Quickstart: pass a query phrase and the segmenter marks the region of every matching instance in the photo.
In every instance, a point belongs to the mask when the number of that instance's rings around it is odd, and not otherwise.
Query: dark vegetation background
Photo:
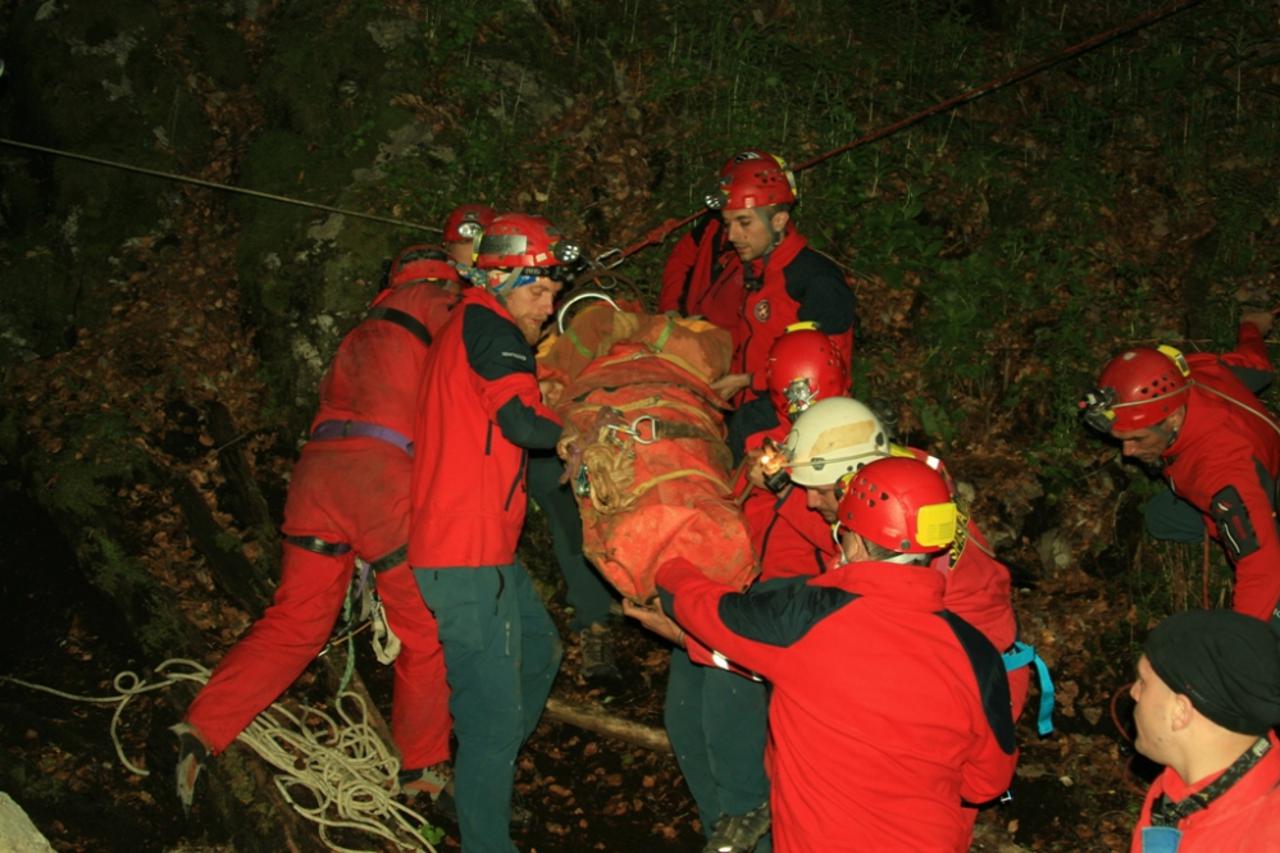
[[[1015,569],[1024,637],[1039,647],[1058,677],[1058,734],[1039,741],[1028,727],[1014,802],[981,818],[980,849],[1106,850],[1125,846],[1144,769],[1129,770],[1121,688],[1149,624],[1175,609],[1228,601],[1230,575],[1218,552],[1144,541],[1139,507],[1154,485],[1076,422],[1074,401],[1110,353],[1133,343],[1169,342],[1191,350],[1230,348],[1240,308],[1276,305],[1279,209],[1280,30],[1273,2],[1209,2],[995,95],[803,172],[799,227],[853,277],[861,308],[854,391],[890,412],[900,435],[947,458],[989,535]],[[420,2],[0,0],[0,136],[434,226],[462,200],[542,212],[596,253],[630,242],[662,220],[694,210],[729,152],[759,145],[799,162],[1150,9],[1137,0],[939,0],[707,2],[524,0]],[[7,626],[0,671],[84,693],[103,692],[116,671],[180,655],[212,661],[247,627],[271,585],[286,476],[313,409],[316,383],[343,332],[358,320],[394,250],[434,235],[0,146],[0,358],[5,380],[0,419],[5,545],[0,551],[0,596]],[[0,685],[0,781],[62,849],[182,849],[192,843],[254,850],[259,830],[212,820],[212,804],[182,822],[159,744],[184,700],[140,702],[125,747],[157,771],[143,780],[119,767],[106,736],[106,712]],[[520,785],[541,816],[520,843],[541,850],[698,848],[692,809],[670,759],[544,723],[521,769]],[[647,637],[624,631],[630,686],[610,697],[561,677],[560,692],[657,724],[665,656]],[[535,515],[525,554],[558,611],[564,598]],[[654,293],[666,249],[644,251],[619,270],[643,293]],[[365,668],[373,690],[386,701],[386,676]]]

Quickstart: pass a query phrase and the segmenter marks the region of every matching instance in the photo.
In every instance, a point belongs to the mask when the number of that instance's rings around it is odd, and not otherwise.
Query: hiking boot
[[[196,782],[201,771],[209,756],[209,750],[195,728],[186,722],[181,722],[169,728],[179,739],[179,749],[176,767],[176,789],[185,814],[189,813],[193,801]]]
[[[741,815],[721,815],[714,825],[712,835],[703,849],[703,853],[752,853],[760,839],[769,831],[771,819],[769,806],[767,802]]]
[[[579,674],[589,682],[615,682],[621,680],[621,674],[614,660],[612,645],[612,636],[609,627],[604,624],[594,624],[579,632],[581,658]]]
[[[427,795],[434,803],[452,784],[452,766],[447,762],[440,762],[427,768],[402,770],[398,775],[400,794],[407,800],[411,801],[421,795]]]

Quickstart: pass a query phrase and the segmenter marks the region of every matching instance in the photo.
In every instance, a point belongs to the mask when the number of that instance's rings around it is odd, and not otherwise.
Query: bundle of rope
[[[295,714],[278,701],[258,715],[237,739],[278,771],[273,781],[283,797],[301,816],[317,824],[319,837],[330,849],[344,853],[361,853],[368,848],[345,847],[333,838],[330,831],[340,828],[373,836],[408,850],[436,851],[421,833],[429,824],[427,818],[397,800],[399,760],[369,724],[363,696],[349,691],[338,694],[331,713],[302,704]],[[120,671],[113,680],[114,696],[82,696],[9,676],[0,676],[0,680],[74,701],[115,706],[110,725],[111,738],[120,763],[131,772],[145,777],[150,771],[128,759],[117,730],[124,710],[134,698],[184,682],[207,683],[211,671],[194,660],[173,657],[155,667],[156,681],[146,682],[133,671]]]

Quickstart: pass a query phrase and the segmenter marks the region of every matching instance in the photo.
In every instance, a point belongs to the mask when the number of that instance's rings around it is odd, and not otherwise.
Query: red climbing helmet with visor
[[[460,278],[458,271],[443,251],[436,247],[420,244],[407,247],[400,252],[393,261],[388,276],[388,285],[392,287],[428,281],[459,282]]]
[[[926,554],[942,550],[954,541],[958,512],[945,479],[941,473],[922,461],[904,457],[887,457],[871,462],[842,480],[843,495],[838,506],[835,530],[844,527],[866,540],[897,553]]]
[[[482,204],[464,204],[456,207],[451,211],[446,219],[444,227],[443,242],[450,243],[472,241],[481,236],[484,230],[495,218],[496,212],[492,207]]]
[[[717,210],[737,210],[792,203],[797,200],[794,175],[780,158],[770,156],[742,159],[726,166],[721,175],[717,191],[707,195],[706,203],[709,208]]]
[[[1163,421],[1184,404],[1190,384],[1190,367],[1182,353],[1169,345],[1156,348],[1144,347],[1132,349],[1113,358],[1104,368],[1098,380],[1098,388],[1088,392],[1079,404],[1086,424],[1103,433],[1124,432],[1150,427]]]
[[[793,421],[818,400],[847,395],[850,389],[849,365],[846,357],[829,337],[818,331],[815,323],[798,323],[787,327],[785,333],[777,338],[771,346],[766,363],[766,382],[769,396],[780,420]]]

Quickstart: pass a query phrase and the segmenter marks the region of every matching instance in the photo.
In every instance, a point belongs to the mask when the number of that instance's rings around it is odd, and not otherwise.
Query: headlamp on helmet
[[[1091,428],[1103,433],[1109,434],[1116,419],[1115,406],[1115,389],[1108,387],[1094,389],[1086,393],[1083,399],[1078,404],[1081,411],[1081,417],[1085,424]]]
[[[443,231],[443,239],[445,243],[454,243],[474,240],[481,236],[485,228],[494,220],[496,213],[493,208],[483,204],[463,204],[453,209],[446,219]]]
[[[765,438],[762,447],[763,451],[758,460],[764,476],[764,484],[767,489],[775,494],[779,494],[792,484],[791,477],[786,467],[787,461],[786,453],[770,438]]]

